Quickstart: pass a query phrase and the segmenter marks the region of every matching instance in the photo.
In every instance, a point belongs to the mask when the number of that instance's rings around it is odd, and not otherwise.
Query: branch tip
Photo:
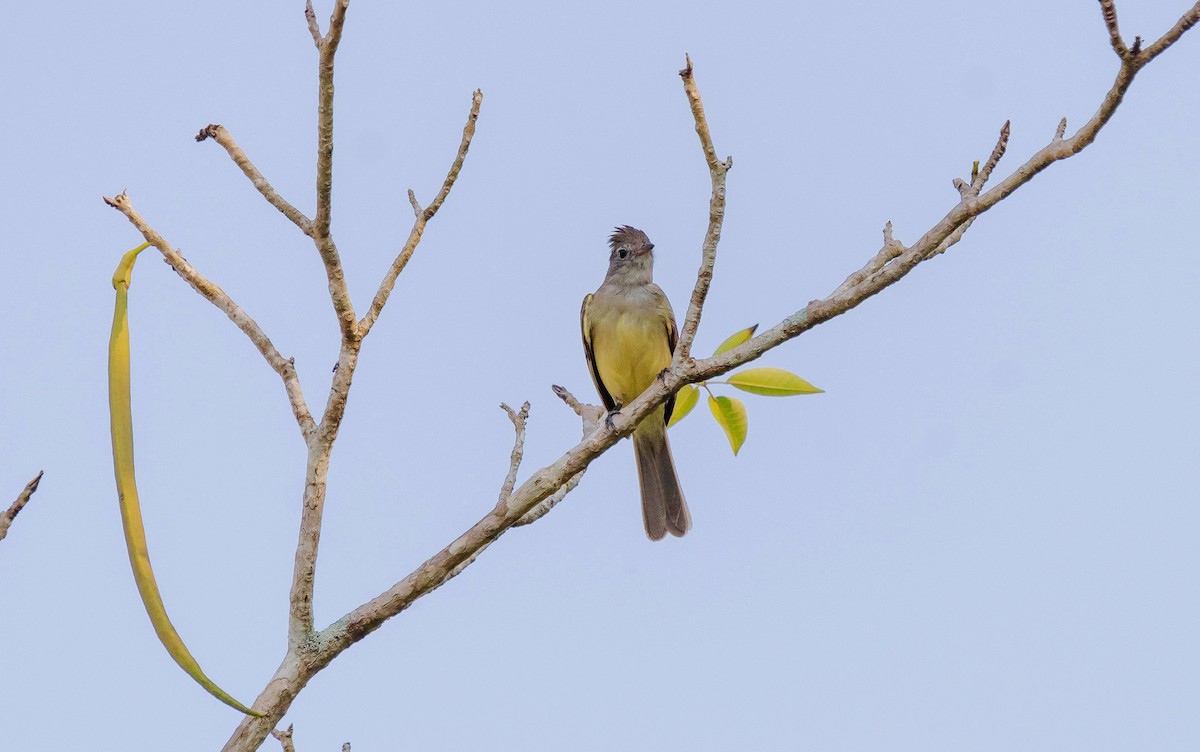
[[[1110,43],[1115,53],[1123,59],[1129,52],[1121,36],[1119,29],[1115,4],[1114,0],[1099,0],[1101,7],[1104,21],[1108,30],[1110,37]]]
[[[222,128],[222,126],[218,124],[209,124],[200,130],[195,137],[195,142],[201,142],[209,138],[215,138],[216,130]]]
[[[26,485],[8,509],[0,512],[0,540],[5,538],[10,527],[16,517],[26,505],[38,488],[44,473],[43,469],[30,481]]]
[[[276,740],[280,741],[282,748],[285,752],[295,752],[293,737],[293,724],[289,724],[288,728],[284,731],[280,731],[276,729],[272,729],[270,733]]]
[[[1067,124],[1067,118],[1064,116],[1060,121],[1056,129],[1055,138],[1056,140],[1060,140],[1064,137]]]
[[[323,41],[322,37],[311,0],[306,0],[305,14],[307,25],[315,45],[319,48]]]

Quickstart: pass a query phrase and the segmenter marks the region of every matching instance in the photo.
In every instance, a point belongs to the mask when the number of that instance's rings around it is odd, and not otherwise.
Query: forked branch
[[[1086,148],[1112,116],[1139,70],[1181,37],[1200,17],[1199,1],[1167,33],[1148,46],[1124,44],[1111,0],[1100,1],[1111,44],[1121,61],[1116,78],[1095,115],[1069,138],[1062,124],[1052,141],[990,190],[983,190],[1006,150],[1009,129],[1006,123],[988,160],[965,181],[957,180],[958,200],[945,216],[910,246],[895,240],[890,222],[884,232],[884,246],[825,298],[816,300],[736,348],[708,360],[694,360],[690,354],[713,273],[725,208],[725,180],[733,160],[718,161],[690,59],[680,74],[712,185],[708,226],[701,250],[701,263],[670,368],[646,392],[614,416],[610,425],[564,390],[555,390],[581,417],[584,427],[583,441],[518,485],[516,480],[523,452],[525,411],[508,410],[517,436],[497,502],[480,521],[392,586],[319,632],[313,626],[312,592],[330,450],[341,422],[362,339],[370,331],[432,218],[455,183],[473,136],[483,94],[475,92],[460,145],[442,187],[424,209],[411,191],[408,198],[415,217],[412,228],[362,319],[356,319],[331,231],[334,58],[343,29],[348,0],[336,0],[327,33],[322,35],[310,4],[306,9],[307,26],[318,51],[318,130],[316,210],[311,222],[275,193],[221,129],[208,136],[221,143],[268,201],[311,236],[323,261],[342,337],[339,359],[320,424],[307,412],[291,362],[282,358],[259,328],[223,291],[204,278],[135,212],[125,195],[109,200],[196,290],[220,308],[243,330],[283,379],[297,419],[308,443],[309,459],[290,604],[288,653],[254,705],[267,717],[243,719],[225,749],[256,750],[310,679],[344,650],[459,573],[510,527],[535,520],[577,485],[588,465],[684,385],[718,376],[847,311],[901,279],[916,266],[952,247],[976,218],[1049,166]]]
[[[293,360],[282,356],[262,329],[223,289],[209,280],[197,270],[160,234],[141,217],[126,194],[122,193],[114,197],[104,197],[105,202],[122,213],[146,240],[163,255],[164,259],[176,273],[203,297],[227,315],[239,329],[243,331],[271,367],[282,379],[289,402],[302,434],[306,439],[315,429],[315,424],[305,401]]]

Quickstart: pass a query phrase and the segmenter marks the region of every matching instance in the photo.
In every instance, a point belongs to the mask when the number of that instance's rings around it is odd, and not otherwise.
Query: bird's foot
[[[604,419],[605,425],[609,430],[615,430],[614,418],[620,411],[620,407],[607,412]]]

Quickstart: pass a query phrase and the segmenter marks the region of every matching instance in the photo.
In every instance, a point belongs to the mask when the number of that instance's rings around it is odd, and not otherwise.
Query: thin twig
[[[44,471],[39,471],[35,477],[27,484],[7,510],[0,514],[0,541],[5,538],[12,523],[36,491],[43,476]]]
[[[295,752],[293,737],[293,724],[289,724],[288,728],[284,731],[272,730],[271,735],[280,742],[284,752]]]
[[[733,163],[732,156],[722,162],[717,159],[699,91],[694,79],[692,63],[689,56],[685,55],[686,67],[679,71],[695,123],[695,127],[710,174],[712,186],[708,226],[702,246],[702,259],[697,278],[675,349],[673,365],[677,365],[690,358],[692,344],[699,325],[705,300],[714,272],[717,248],[720,238],[725,208],[725,189],[726,175]]]
[[[312,4],[311,0],[306,0],[305,14],[307,25],[315,45],[319,50],[323,40]]]
[[[907,250],[906,246],[894,238],[892,222],[887,221],[883,230],[884,242],[879,251],[862,267],[849,275],[835,291],[833,295],[838,295],[861,284]]]
[[[348,0],[335,0],[328,31],[317,45],[319,53],[318,68],[318,140],[316,181],[317,203],[311,235],[325,267],[329,292],[338,320],[343,341],[351,341],[360,338],[356,329],[357,319],[347,287],[339,253],[330,231],[332,194],[334,66],[336,52],[341,40]],[[310,32],[315,25],[315,20],[310,22]]]
[[[260,327],[225,291],[202,275],[153,228],[148,224],[134,208],[131,201],[124,192],[112,198],[104,197],[105,202],[125,215],[147,242],[159,250],[168,264],[203,297],[227,315],[247,336],[272,368],[282,379],[295,418],[303,436],[308,437],[315,429],[315,425],[304,398],[299,378],[292,359],[283,357]]]
[[[983,167],[972,182],[975,194],[986,184],[996,166],[1004,155],[1006,151],[1011,129],[1011,121],[1006,120],[1001,129],[997,142]],[[1065,130],[1065,117],[1062,126]]]
[[[524,446],[526,434],[526,424],[531,404],[526,400],[519,411],[515,411],[505,403],[501,403],[501,407],[507,414],[514,426],[515,435],[514,444],[510,457],[510,465],[509,470],[503,482],[499,495],[498,504],[504,504],[512,492],[519,467],[523,457]]]
[[[1160,54],[1177,41],[1190,29],[1200,21],[1200,2],[1197,2],[1188,12],[1184,13],[1172,28],[1165,33],[1155,42],[1140,52],[1140,56],[1148,62]]]
[[[1100,4],[1102,9],[1103,18],[1109,33],[1111,46],[1116,54],[1122,59],[1128,54],[1128,50],[1122,38],[1118,25],[1116,8],[1114,0],[1100,0]]]
[[[598,406],[581,403],[564,387],[553,385],[552,389],[557,396],[581,418],[583,438],[594,432],[607,412]],[[549,512],[569,493],[577,487],[582,479],[585,471],[581,471],[569,478],[558,490],[535,506],[512,526],[517,527],[532,524]]]
[[[448,195],[459,175],[475,132],[477,119],[480,111],[483,95],[481,89],[473,91],[472,104],[467,121],[464,127],[459,149],[440,190],[436,196],[426,208],[423,213],[426,220],[432,219]]]
[[[385,275],[367,312],[358,324],[359,336],[365,336],[375,324],[395,285],[398,278],[416,250],[428,222],[436,213],[445,200],[458,177],[474,135],[483,96],[482,91],[477,89],[472,96],[472,103],[456,155],[440,190],[428,207],[421,209],[412,190],[408,192],[410,202],[414,210],[415,220],[405,243]]]
[[[197,142],[211,138],[223,147],[236,164],[250,180],[254,186],[267,201],[290,220],[306,235],[312,235],[312,223],[306,216],[279,194],[249,159],[224,126],[217,124],[210,124],[200,131],[195,138]]]

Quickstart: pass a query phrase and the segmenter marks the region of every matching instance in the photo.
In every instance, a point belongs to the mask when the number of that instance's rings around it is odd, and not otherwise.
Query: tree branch
[[[7,510],[0,514],[0,541],[5,538],[12,523],[36,491],[43,476],[44,471],[39,471],[37,475],[27,484]]]
[[[857,273],[825,299],[814,301],[772,328],[722,355],[706,360],[685,360],[674,364],[647,391],[614,416],[612,427],[602,425],[553,463],[536,472],[511,494],[507,502],[494,508],[475,525],[388,590],[342,617],[320,633],[320,660],[325,661],[375,629],[445,580],[446,576],[483,547],[487,546],[616,442],[633,431],[635,425],[683,385],[715,377],[756,358],[817,325],[843,314],[900,279],[925,259],[965,223],[987,210],[1053,162],[1070,156],[1086,147],[1110,118],[1140,64],[1126,58],[1099,112],[1071,139],[1054,143],[1037,153],[1001,184],[977,198],[970,190],[944,218],[911,247],[905,248],[885,233],[885,249],[866,265],[867,274]],[[721,166],[710,149],[704,117],[697,117],[697,127],[716,186]],[[696,115],[699,96],[688,84],[691,69],[684,69],[685,88]],[[993,154],[998,163],[1008,136],[1003,130]],[[710,212],[710,229],[719,233],[720,213]],[[724,198],[714,189],[714,202]],[[701,298],[706,285],[700,280]]]
[[[326,269],[329,292],[338,320],[343,342],[358,339],[357,320],[349,294],[338,250],[330,232],[332,191],[333,126],[334,68],[335,55],[341,38],[349,0],[335,0],[328,32],[317,44],[319,53],[318,68],[318,115],[317,186],[317,203],[311,235]],[[319,30],[314,31],[316,24],[311,5],[305,8],[315,40],[319,37]]]
[[[704,258],[672,365],[650,388],[607,422],[600,420],[581,442],[510,491],[507,477],[499,502],[473,526],[394,585],[319,632],[308,634],[303,644],[290,641],[288,655],[254,705],[268,713],[267,719],[244,718],[225,749],[255,750],[307,682],[340,653],[458,573],[493,542],[581,474],[589,463],[633,430],[636,425],[684,385],[716,377],[845,312],[898,281],[919,264],[948,247],[975,218],[1019,188],[1052,163],[1071,156],[1089,145],[1114,112],[1137,71],[1195,24],[1200,2],[1167,34],[1144,51],[1136,46],[1123,56],[1117,78],[1096,115],[1068,140],[1059,136],[991,190],[981,194],[983,184],[1003,154],[1007,134],[1003,130],[993,156],[969,183],[958,181],[959,202],[915,243],[908,247],[893,239],[890,226],[885,231],[884,248],[826,298],[814,301],[766,331],[727,352],[707,360],[692,360],[689,354],[712,273],[724,209],[724,176],[731,164],[717,162],[689,65],[683,72],[684,83],[713,183],[709,227],[703,250]],[[316,437],[310,443],[310,474],[323,484],[328,461],[327,444]],[[425,211],[415,207],[418,221],[409,245],[414,248]],[[408,257],[403,250],[395,265],[402,268]],[[306,491],[306,521],[310,496]],[[1102,10],[1112,4],[1102,1]]]
[[[583,437],[588,437],[596,428],[607,412],[598,406],[580,403],[565,387],[553,385],[552,389],[557,396],[581,418]],[[565,496],[576,488],[581,481],[585,471],[581,471],[568,479],[558,490],[535,506],[512,526],[517,527],[529,525],[541,518],[557,505]]]
[[[710,174],[712,189],[709,211],[709,222],[702,248],[702,261],[673,357],[673,365],[677,365],[690,357],[692,344],[699,325],[703,307],[715,267],[716,253],[724,218],[726,173],[732,168],[733,160],[729,156],[723,163],[717,159],[699,91],[694,79],[692,63],[689,56],[685,55],[686,67],[679,71],[695,123],[695,127]]]
[[[142,235],[144,239],[160,251],[166,261],[177,273],[203,297],[227,315],[234,324],[245,333],[270,366],[281,377],[295,418],[302,434],[306,439],[316,428],[304,398],[299,378],[291,358],[283,358],[268,337],[259,326],[225,291],[202,275],[138,214],[125,192],[112,198],[104,197],[105,203],[121,212]]]
[[[280,742],[283,752],[295,752],[295,748],[293,740],[293,728],[294,724],[289,724],[288,728],[284,731],[272,730],[271,735]]]
[[[504,504],[510,495],[515,484],[516,475],[523,457],[524,446],[526,434],[526,424],[531,404],[526,400],[519,411],[515,411],[505,403],[501,403],[501,407],[506,413],[514,426],[515,435],[514,444],[510,457],[510,465],[509,470],[502,484],[497,504]]]
[[[1123,40],[1118,27],[1116,7],[1114,0],[1100,0],[1104,20],[1110,36],[1110,42],[1113,49],[1117,56],[1123,59],[1128,53],[1128,49]]]
[[[307,25],[315,45],[319,50],[323,40],[312,4],[311,0],[306,0],[305,14]]]
[[[414,210],[415,220],[406,242],[385,275],[367,312],[358,325],[360,336],[365,336],[376,322],[394,287],[399,276],[416,250],[428,221],[434,216],[447,197],[459,174],[463,165],[474,134],[483,96],[482,91],[477,89],[472,96],[472,102],[457,153],[440,190],[428,207],[422,210],[412,190],[408,191],[409,200]]]
[[[283,198],[278,193],[249,159],[224,126],[217,124],[210,124],[200,131],[194,139],[198,142],[211,138],[224,148],[235,163],[250,180],[254,186],[267,201],[289,219],[306,235],[312,236],[312,223],[304,214]]]
[[[1141,51],[1141,55],[1145,58],[1145,62],[1148,62],[1160,54],[1177,41],[1200,20],[1200,1],[1188,11],[1183,14],[1173,27],[1147,48]]]

